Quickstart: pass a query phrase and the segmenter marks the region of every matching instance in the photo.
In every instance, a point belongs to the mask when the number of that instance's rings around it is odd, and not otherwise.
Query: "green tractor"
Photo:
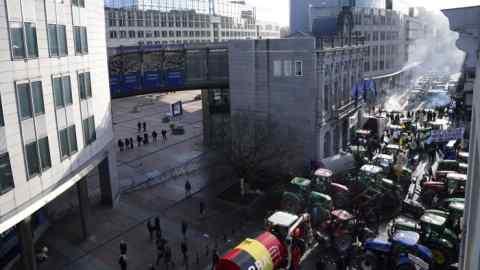
[[[314,220],[320,222],[327,218],[333,208],[339,209],[343,209],[350,203],[349,190],[348,188],[340,184],[332,182],[333,173],[327,169],[317,169],[314,174],[312,180],[304,178],[298,177],[293,178],[282,195],[282,209],[288,212],[295,214],[301,213],[306,211],[311,214]]]
[[[458,261],[458,253],[460,241],[458,236],[448,225],[448,219],[449,213],[441,210],[426,210],[424,214],[421,217],[419,222],[414,221],[403,218],[399,218],[395,219],[389,231],[390,236],[394,235],[396,231],[411,231],[418,232],[421,237],[420,242],[431,249],[433,255],[435,267],[434,269],[442,269]]]

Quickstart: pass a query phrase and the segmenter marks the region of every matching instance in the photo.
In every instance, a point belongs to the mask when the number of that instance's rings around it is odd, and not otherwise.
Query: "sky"
[[[246,0],[246,2],[253,5],[257,7],[257,18],[260,19],[278,22],[283,26],[288,26],[289,22],[289,0]],[[413,3],[412,6],[423,6],[430,10],[438,10],[447,8],[451,8],[480,5],[480,0],[408,0],[409,3]]]

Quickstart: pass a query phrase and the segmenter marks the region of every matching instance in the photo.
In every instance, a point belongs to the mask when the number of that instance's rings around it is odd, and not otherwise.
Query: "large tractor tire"
[[[381,201],[377,202],[378,203],[377,214],[378,215],[380,220],[385,220],[390,219],[398,214],[401,209],[402,202],[403,200],[401,195],[399,191],[388,191],[382,196],[380,198]]]
[[[448,249],[437,244],[432,244],[428,245],[432,253],[433,258],[434,268],[432,269],[444,269],[448,266],[454,263],[453,259],[450,253],[451,253]]]
[[[329,219],[330,213],[330,209],[326,209],[318,206],[313,206],[311,210],[311,215],[312,225],[315,227],[319,226]]]
[[[361,255],[356,259],[356,264],[355,262],[356,269],[361,270],[380,270],[379,267],[379,263],[377,255],[375,253],[368,251],[365,252],[365,253]]]
[[[407,264],[402,264],[397,266],[395,269],[396,270],[416,270],[416,268],[413,264],[409,263],[405,263]]]
[[[420,199],[425,208],[428,209],[432,207],[433,205],[433,200],[435,196],[436,195],[434,191],[430,189],[425,189],[427,190],[422,190],[421,194]]]
[[[342,209],[349,210],[351,207],[351,202],[350,193],[348,192],[334,192],[330,193],[333,201],[333,203],[336,209]]]
[[[282,201],[281,205],[283,210],[290,213],[294,214],[298,214],[304,210],[303,208],[304,202],[301,198],[301,197],[295,194],[288,193],[284,193],[282,197]]]

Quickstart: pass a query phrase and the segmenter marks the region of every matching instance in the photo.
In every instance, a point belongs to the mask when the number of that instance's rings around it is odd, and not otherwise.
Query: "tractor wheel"
[[[333,203],[336,209],[350,209],[351,200],[350,200],[348,192],[331,192]]]
[[[389,219],[397,215],[397,214],[400,209],[402,201],[403,201],[401,195],[399,191],[390,191],[385,193],[385,195],[381,197],[381,201],[377,202],[378,204],[378,210],[377,214],[379,215],[381,221],[382,220]]]
[[[295,197],[286,195],[288,196],[284,196],[282,200],[282,210],[293,214],[297,214],[302,210],[301,207],[302,202],[298,201],[300,200]]]
[[[421,191],[421,201],[424,206],[428,209],[429,207],[430,209],[433,204],[433,199],[435,196],[435,192],[432,190],[428,189]]]
[[[453,263],[450,254],[450,252],[446,249],[440,246],[432,244],[433,245],[428,245],[431,250],[433,258],[434,268],[435,269],[442,269],[449,265]]]
[[[361,270],[375,270],[379,269],[378,266],[378,260],[377,255],[372,252],[368,251],[361,255],[359,256],[356,261],[356,269]]]
[[[311,211],[311,218],[313,226],[317,227],[318,226],[325,222],[329,217],[330,213],[328,210],[320,207],[314,207]]]
[[[396,270],[416,270],[416,268],[413,264],[409,263],[405,264],[403,264],[396,267]]]
[[[345,234],[334,238],[334,244],[337,251],[341,254],[343,254],[352,246],[353,242],[353,236],[349,234]]]

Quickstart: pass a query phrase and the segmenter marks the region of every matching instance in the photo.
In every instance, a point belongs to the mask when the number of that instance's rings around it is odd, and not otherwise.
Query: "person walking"
[[[166,244],[165,250],[164,261],[165,269],[168,270],[172,260],[172,253],[171,248],[167,245]]]
[[[152,133],[153,142],[156,143],[157,141],[157,139],[158,135],[156,131],[154,130]]]
[[[144,138],[143,142],[144,144],[148,144],[149,142],[149,138],[147,137],[149,137],[148,133],[144,133]]]
[[[130,137],[129,141],[131,149],[133,149],[134,148],[134,144],[133,139],[134,138]]]
[[[191,185],[189,181],[187,180],[185,184],[185,193],[187,198],[191,196]]]
[[[138,147],[140,147],[142,142],[142,137],[139,135],[137,135],[137,143]]]
[[[153,236],[153,234],[155,230],[155,227],[151,220],[152,219],[148,219],[147,224],[147,229],[149,233],[150,241],[154,240],[153,239],[154,234]]]
[[[137,122],[138,133],[142,132],[141,131],[142,124],[139,122]]]
[[[164,129],[162,129],[161,133],[162,135],[163,142],[164,144],[167,140],[167,131]]]
[[[123,270],[127,270],[127,264],[128,266],[127,260],[127,256],[125,254],[121,254],[123,255],[120,255],[118,262],[120,266],[120,269]]]
[[[205,212],[205,203],[202,201],[200,201],[199,206],[199,211],[201,216],[204,216]]]
[[[122,140],[120,138],[118,141],[118,146],[121,152],[124,150],[124,144]]]
[[[146,132],[146,122],[143,122],[142,127],[143,125],[143,132]]]
[[[158,266],[160,262],[160,260],[164,257],[165,249],[166,240],[162,239],[158,239],[157,242],[157,252],[156,265]]]
[[[182,219],[181,226],[181,231],[184,239],[186,239],[186,236],[188,227],[187,223],[183,220]]]
[[[183,262],[187,269],[188,269],[188,249],[187,245],[185,241],[182,241],[181,244],[181,250],[183,258]]]
[[[158,216],[156,218],[155,216],[154,223],[154,228],[156,235],[156,237],[157,241],[162,238],[162,229],[160,224],[160,220]]]
[[[125,148],[127,151],[130,147],[130,142],[128,138],[125,138]]]
[[[212,270],[215,270],[217,263],[218,265],[219,259],[220,259],[218,254],[217,249],[214,249],[212,253]]]
[[[127,243],[123,240],[121,240],[120,243],[120,254],[122,255],[126,255],[127,253]]]

